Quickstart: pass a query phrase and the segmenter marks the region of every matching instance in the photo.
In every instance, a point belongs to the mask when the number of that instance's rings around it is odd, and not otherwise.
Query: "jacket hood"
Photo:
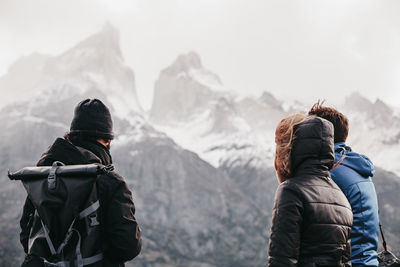
[[[319,117],[312,116],[307,118],[295,127],[295,137],[291,153],[291,167],[293,175],[297,175],[304,171],[315,173],[323,172],[327,174],[333,165],[334,161],[334,152],[333,125],[328,121]]]
[[[335,147],[335,162],[339,161],[341,157],[345,154],[346,155],[341,164],[342,165],[351,168],[362,176],[366,178],[374,176],[375,171],[374,166],[371,160],[366,156],[352,151],[350,147],[345,144],[344,142],[340,142],[335,144],[334,149]]]
[[[51,166],[54,161],[60,161],[67,165],[85,164],[96,163],[102,163],[100,158],[98,157],[92,152],[88,150],[74,145],[66,140],[62,138],[57,138],[53,144],[47,148],[47,149],[42,155],[40,159],[37,164],[39,166]]]

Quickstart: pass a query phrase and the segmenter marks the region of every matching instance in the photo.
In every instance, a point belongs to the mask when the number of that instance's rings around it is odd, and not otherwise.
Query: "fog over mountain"
[[[153,104],[149,113],[143,110],[137,98],[134,71],[125,64],[119,43],[119,32],[112,25],[106,24],[102,30],[57,56],[34,54],[17,60],[6,75],[0,77],[0,93],[8,92],[8,97],[1,102],[0,123],[3,129],[0,133],[0,170],[1,174],[0,201],[0,266],[19,266],[24,253],[18,242],[18,222],[26,194],[21,184],[9,181],[5,174],[7,169],[13,170],[36,163],[41,154],[55,139],[68,131],[74,107],[83,98],[100,98],[110,107],[114,120],[116,136],[111,149],[117,171],[125,177],[133,192],[138,221],[143,231],[143,251],[129,266],[259,266],[266,265],[268,234],[274,193],[278,184],[273,167],[275,128],[280,119],[293,110],[308,110],[300,102],[288,103],[267,92],[258,97],[241,97],[224,87],[223,81],[203,65],[200,55],[193,51],[176,56],[176,60],[162,70],[155,84]],[[341,107],[350,118],[351,128],[349,139],[355,150],[365,153],[373,159],[378,167],[374,180],[379,197],[381,219],[386,228],[388,243],[400,247],[400,212],[396,197],[400,188],[400,170],[398,166],[400,138],[400,120],[396,112],[379,99],[374,104],[359,94],[352,94]]]

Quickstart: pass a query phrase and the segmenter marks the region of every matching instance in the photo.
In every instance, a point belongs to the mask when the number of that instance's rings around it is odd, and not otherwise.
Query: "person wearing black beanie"
[[[113,128],[113,124],[110,112],[108,108],[103,104],[103,102],[97,99],[85,99],[79,103],[76,107],[74,111],[74,116],[70,128],[70,134],[78,134],[84,136],[88,136],[111,140],[114,138]]]
[[[114,137],[113,128],[113,123],[110,112],[106,105],[100,99],[86,99],[77,104],[74,110],[74,116],[71,123],[69,132],[63,137],[68,141],[77,146],[85,148],[94,153],[102,160],[103,164],[112,164],[112,158],[109,150],[110,148],[111,141]]]
[[[108,267],[125,267],[124,262],[131,260],[140,253],[142,244],[141,231],[135,217],[135,208],[132,197],[132,193],[123,177],[114,171],[110,172],[97,178],[96,185],[100,206],[100,217],[99,221],[102,228],[102,247],[104,257],[101,261],[101,266]],[[111,140],[114,139],[113,124],[110,111],[104,103],[98,99],[86,99],[77,104],[70,127],[70,131],[62,138],[57,138],[53,144],[43,153],[37,165],[42,166],[51,166],[54,162],[59,161],[67,165],[88,164],[93,163],[105,165],[112,164],[110,149]],[[41,261],[34,252],[30,252],[30,242],[36,242],[30,237],[31,230],[41,226],[32,225],[31,219],[35,212],[35,208],[29,198],[27,197],[20,222],[21,227],[20,240],[24,250],[27,254],[23,266],[34,266],[35,261]]]

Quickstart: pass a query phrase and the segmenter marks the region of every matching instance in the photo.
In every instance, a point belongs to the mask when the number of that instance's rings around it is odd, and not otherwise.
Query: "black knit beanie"
[[[76,107],[74,111],[74,117],[71,123],[70,129],[70,133],[77,134],[84,136],[94,137],[108,139],[114,139],[113,124],[110,112],[108,108],[98,99],[85,99],[79,103]]]

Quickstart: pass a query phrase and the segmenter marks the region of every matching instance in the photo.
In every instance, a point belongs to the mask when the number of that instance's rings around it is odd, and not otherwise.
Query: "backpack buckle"
[[[114,170],[114,166],[111,164],[107,165],[106,165],[101,168],[101,171],[104,173],[108,173]]]
[[[53,161],[52,168],[51,168],[47,179],[48,181],[48,189],[50,190],[54,190],[56,187],[57,178],[56,175],[57,168],[60,166],[65,166],[65,164],[59,161],[55,161],[54,163]]]
[[[99,221],[98,220],[96,212],[95,214],[88,216],[89,222],[89,226],[92,227],[99,225],[100,225]]]

